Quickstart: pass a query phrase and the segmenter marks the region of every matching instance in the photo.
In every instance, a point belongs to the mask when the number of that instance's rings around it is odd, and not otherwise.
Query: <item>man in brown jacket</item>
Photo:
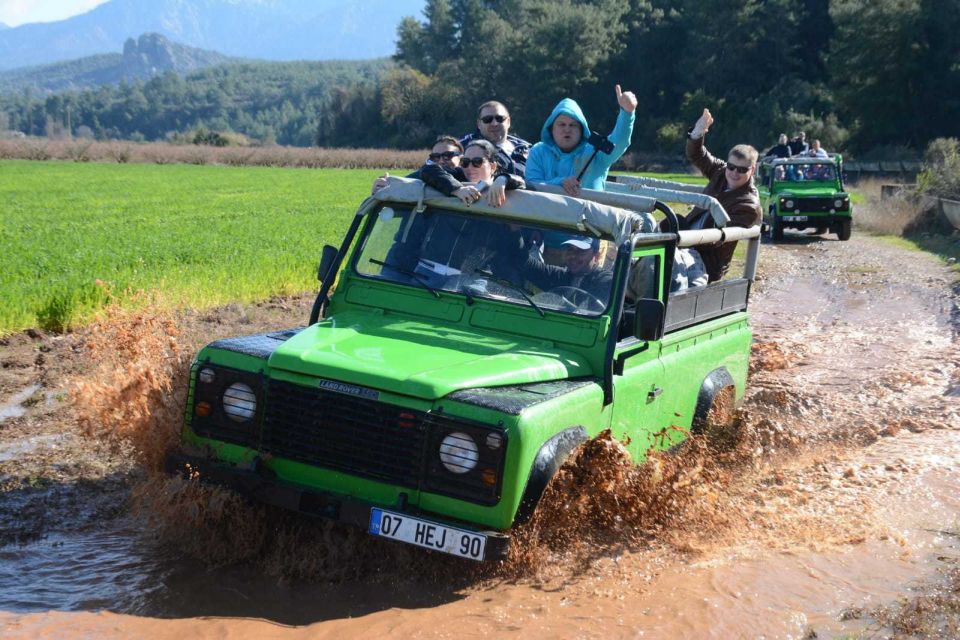
[[[704,137],[714,120],[708,109],[704,109],[703,114],[688,135],[686,150],[687,157],[708,180],[704,193],[717,199],[730,217],[729,225],[748,228],[760,224],[762,213],[758,191],[751,181],[756,170],[758,153],[752,146],[743,144],[733,146],[726,161],[720,160],[709,153],[704,144]],[[704,261],[710,282],[720,280],[726,272],[737,244],[733,241],[709,246],[701,246],[696,249]],[[685,216],[679,216],[680,229],[714,228],[714,221],[708,211],[697,207]]]

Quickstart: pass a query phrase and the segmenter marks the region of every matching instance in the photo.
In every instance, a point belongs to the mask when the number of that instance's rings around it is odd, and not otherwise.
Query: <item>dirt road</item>
[[[955,600],[945,599],[926,616],[918,614],[944,590],[959,589],[960,529],[960,319],[955,274],[926,254],[911,252],[869,237],[856,236],[849,242],[801,238],[763,249],[761,274],[751,304],[756,343],[737,456],[708,468],[660,490],[676,498],[673,511],[656,523],[657,536],[619,538],[614,530],[566,548],[531,548],[528,561],[487,571],[325,527],[256,520],[249,527],[275,531],[269,539],[282,553],[258,552],[257,560],[209,567],[163,544],[127,507],[129,493],[144,477],[130,452],[81,435],[67,380],[83,380],[93,369],[83,336],[17,335],[4,341],[0,386],[0,637],[375,637],[718,637],[786,638],[888,635],[912,629],[927,637],[940,637],[960,620]],[[310,302],[306,297],[178,318],[181,344],[303,322]],[[213,551],[231,532],[199,528],[195,534]]]

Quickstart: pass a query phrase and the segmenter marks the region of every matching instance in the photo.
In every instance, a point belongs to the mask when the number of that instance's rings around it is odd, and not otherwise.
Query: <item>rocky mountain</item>
[[[217,51],[230,56],[276,60],[294,60],[365,59],[388,56],[395,51],[396,27],[403,16],[421,14],[425,0],[111,0],[86,13],[59,22],[27,24],[0,30],[0,70],[39,65],[117,51],[128,38],[144,33],[156,33],[188,46]]]
[[[145,80],[167,71],[174,71],[181,74],[230,61],[230,58],[219,53],[177,44],[156,33],[141,35],[138,39],[130,38],[123,44],[123,52],[90,56],[70,61],[0,72],[0,92],[18,92],[28,89],[35,95],[68,90],[78,90],[104,85],[113,85],[125,81]]]

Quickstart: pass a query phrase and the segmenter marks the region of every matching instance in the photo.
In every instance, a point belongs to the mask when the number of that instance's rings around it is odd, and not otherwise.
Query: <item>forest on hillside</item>
[[[933,137],[960,136],[960,17],[955,0],[548,0],[427,0],[424,15],[407,17],[398,27],[395,59],[365,62],[230,63],[181,76],[171,72],[144,82],[38,97],[27,92],[0,95],[0,127],[34,135],[87,135],[101,139],[162,140],[199,129],[239,133],[257,142],[299,145],[424,147],[440,132],[462,133],[473,127],[476,105],[487,99],[500,99],[511,109],[515,133],[536,140],[545,117],[558,100],[569,95],[579,101],[595,130],[608,130],[617,115],[613,84],[635,92],[640,100],[632,150],[654,154],[679,152],[685,130],[706,105],[718,119],[711,136],[719,147],[742,141],[766,147],[782,132],[805,131],[828,147],[862,156],[919,153]]]

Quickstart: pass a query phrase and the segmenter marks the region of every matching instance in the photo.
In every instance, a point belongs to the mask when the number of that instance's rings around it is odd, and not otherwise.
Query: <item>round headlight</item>
[[[462,432],[452,432],[442,439],[439,449],[440,459],[445,468],[452,473],[461,474],[468,472],[475,468],[478,462],[478,447],[470,436]]]
[[[222,401],[224,412],[233,420],[237,422],[246,422],[252,419],[256,413],[257,401],[256,396],[251,388],[247,385],[240,382],[236,382],[229,386],[224,393]]]
[[[794,206],[794,201],[792,200],[787,200],[785,204],[786,208],[793,208]]]
[[[839,199],[838,199],[834,201],[834,204],[835,208],[839,208],[843,205],[843,201]]]
[[[496,432],[492,432],[487,435],[486,442],[487,447],[493,450],[499,449],[503,442],[503,437],[500,433]]]
[[[209,384],[215,381],[216,375],[214,370],[210,368],[204,368],[199,371],[198,378],[201,383]]]

